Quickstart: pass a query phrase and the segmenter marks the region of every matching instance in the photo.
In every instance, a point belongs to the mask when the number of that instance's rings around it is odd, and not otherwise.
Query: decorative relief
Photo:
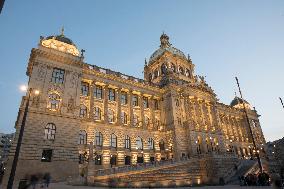
[[[45,78],[46,74],[46,66],[42,65],[40,66],[39,66],[37,74],[37,79],[39,80],[43,80]]]
[[[73,73],[71,77],[70,84],[71,82],[71,86],[69,87],[74,88],[75,88],[77,84],[78,76],[78,74],[77,73]]]
[[[37,95],[33,97],[32,100],[32,106],[37,107],[38,109],[40,102],[40,97],[41,96]]]
[[[68,101],[67,106],[67,112],[72,113],[74,112],[75,108],[75,103],[73,97],[71,96]]]

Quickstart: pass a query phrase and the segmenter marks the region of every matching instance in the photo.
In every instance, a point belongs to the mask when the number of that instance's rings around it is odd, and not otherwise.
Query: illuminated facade
[[[85,174],[83,170],[88,157],[92,157],[94,164],[94,169],[104,169],[113,166],[119,166],[171,159],[177,162],[181,159],[213,154],[221,154],[233,153],[240,158],[245,158],[251,156],[253,147],[240,99],[236,97],[229,106],[219,102],[214,92],[204,79],[204,77],[195,75],[194,70],[195,66],[189,57],[169,43],[169,38],[165,33],[160,36],[161,45],[150,57],[144,68],[144,79],[140,79],[107,69],[84,63],[84,51],[79,52],[75,44],[63,34],[57,36],[41,37],[37,48],[32,49],[27,70],[29,78],[29,87],[40,90],[40,95],[32,95],[17,171],[16,178],[23,178],[26,174],[41,171],[50,172],[53,179],[61,179]],[[255,139],[260,150],[265,141],[259,122],[257,112],[250,107],[249,103],[245,102]],[[26,98],[24,96],[19,112],[16,128],[18,134]]]

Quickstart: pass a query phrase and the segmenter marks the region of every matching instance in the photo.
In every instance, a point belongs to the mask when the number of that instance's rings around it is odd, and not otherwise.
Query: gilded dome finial
[[[62,26],[61,31],[61,35],[64,36],[64,26]]]
[[[169,38],[164,32],[163,30],[163,33],[160,38],[161,43],[160,47],[162,48],[166,48],[171,46],[171,44],[169,42]]]

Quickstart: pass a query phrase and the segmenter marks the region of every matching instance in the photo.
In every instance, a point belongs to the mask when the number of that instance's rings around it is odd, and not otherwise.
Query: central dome
[[[167,51],[173,54],[174,55],[180,56],[181,58],[186,59],[186,57],[182,51],[172,46],[169,42],[169,37],[165,34],[163,33],[160,38],[161,44],[159,49],[158,49],[150,56],[149,63],[150,65],[153,62],[161,55],[165,52]]]

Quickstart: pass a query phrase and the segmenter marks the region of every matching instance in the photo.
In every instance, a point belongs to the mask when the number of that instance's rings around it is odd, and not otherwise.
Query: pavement
[[[248,187],[242,186],[243,187],[236,185],[227,185],[223,186],[210,186],[192,187],[179,187],[182,189],[188,188],[205,189],[240,189],[238,188],[245,189],[272,189],[272,187],[270,186],[246,186]],[[89,189],[93,188],[98,189],[106,189],[106,187],[100,187],[82,186],[75,186],[67,185],[66,183],[62,182],[58,183],[51,183],[48,189]],[[39,186],[37,186],[36,189],[43,189]]]

